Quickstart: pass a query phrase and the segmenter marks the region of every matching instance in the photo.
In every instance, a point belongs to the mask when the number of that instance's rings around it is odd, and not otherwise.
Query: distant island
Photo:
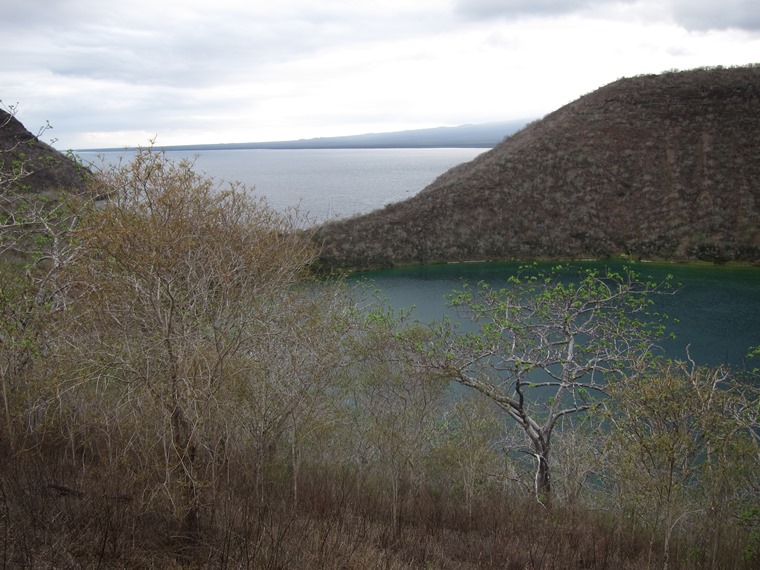
[[[479,124],[469,124],[452,127],[441,127],[380,133],[371,133],[347,136],[327,137],[286,141],[209,144],[171,145],[158,145],[159,148],[170,151],[234,150],[247,149],[361,149],[386,148],[491,148],[497,145],[506,137],[516,132],[526,124],[527,119],[508,122],[494,122]],[[124,148],[96,148],[78,150],[97,151],[120,151]]]

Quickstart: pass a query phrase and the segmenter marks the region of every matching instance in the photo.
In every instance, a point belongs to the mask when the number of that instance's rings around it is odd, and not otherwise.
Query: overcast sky
[[[53,129],[43,136],[61,150],[144,145],[154,136],[161,145],[284,140],[509,120],[538,118],[620,77],[713,65],[742,65],[760,61],[760,11],[755,0],[212,0],[1,0],[0,31],[4,48],[0,57],[0,98],[6,106],[18,104],[18,118],[32,131],[49,121]]]

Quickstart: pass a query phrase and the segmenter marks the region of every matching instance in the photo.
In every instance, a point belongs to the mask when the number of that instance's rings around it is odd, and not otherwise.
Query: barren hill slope
[[[30,132],[15,117],[0,108],[0,181],[9,180],[15,181],[7,188],[1,188],[5,192],[25,192],[50,194],[55,195],[60,189],[82,191],[85,186],[87,171],[79,166],[76,162],[42,141]]]
[[[621,79],[582,97],[522,129],[490,151],[447,172],[414,197],[362,216],[323,225],[316,236],[325,243],[324,264],[370,268],[395,264],[490,259],[603,257],[622,253],[650,258],[760,261],[760,65],[726,69],[714,68]]]

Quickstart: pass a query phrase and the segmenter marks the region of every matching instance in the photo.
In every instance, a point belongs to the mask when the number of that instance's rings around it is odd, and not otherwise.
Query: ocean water
[[[216,150],[193,152],[168,151],[167,156],[172,159],[194,158],[197,171],[219,180],[240,182],[266,198],[273,208],[280,210],[296,207],[312,221],[317,222],[369,212],[390,203],[406,199],[423,189],[438,176],[454,166],[472,159],[487,149],[459,148],[433,148],[429,149],[381,149],[247,150]],[[103,161],[112,163],[129,154],[122,152],[109,152],[103,153],[79,152],[79,156],[84,161],[99,164]]]

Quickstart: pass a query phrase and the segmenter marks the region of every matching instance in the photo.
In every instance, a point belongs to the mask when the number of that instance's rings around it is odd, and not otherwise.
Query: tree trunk
[[[7,388],[7,376],[4,370],[0,370],[0,384],[2,387],[2,394],[3,406],[5,417],[5,428],[7,432],[7,438],[10,450],[14,450],[13,439],[13,431],[10,408],[9,402],[8,400],[9,396]]]
[[[398,472],[394,472],[392,478],[392,520],[394,536],[398,536],[400,533],[400,498],[401,476]]]
[[[297,423],[294,416],[293,420],[291,446],[291,457],[292,479],[292,488],[293,502],[294,508],[298,503],[299,478],[301,459],[301,454],[298,446],[297,433]]]
[[[545,442],[537,441],[534,446],[536,451],[534,455],[537,463],[536,467],[535,484],[535,490],[536,498],[541,504],[546,505],[550,504],[552,496],[552,492],[549,461],[549,447]]]
[[[177,403],[171,413],[171,419],[173,435],[173,443],[179,464],[180,474],[181,496],[184,503],[182,507],[183,530],[191,536],[197,532],[199,525],[199,497],[194,472],[194,466],[196,451],[192,436],[191,427],[181,407]]]

